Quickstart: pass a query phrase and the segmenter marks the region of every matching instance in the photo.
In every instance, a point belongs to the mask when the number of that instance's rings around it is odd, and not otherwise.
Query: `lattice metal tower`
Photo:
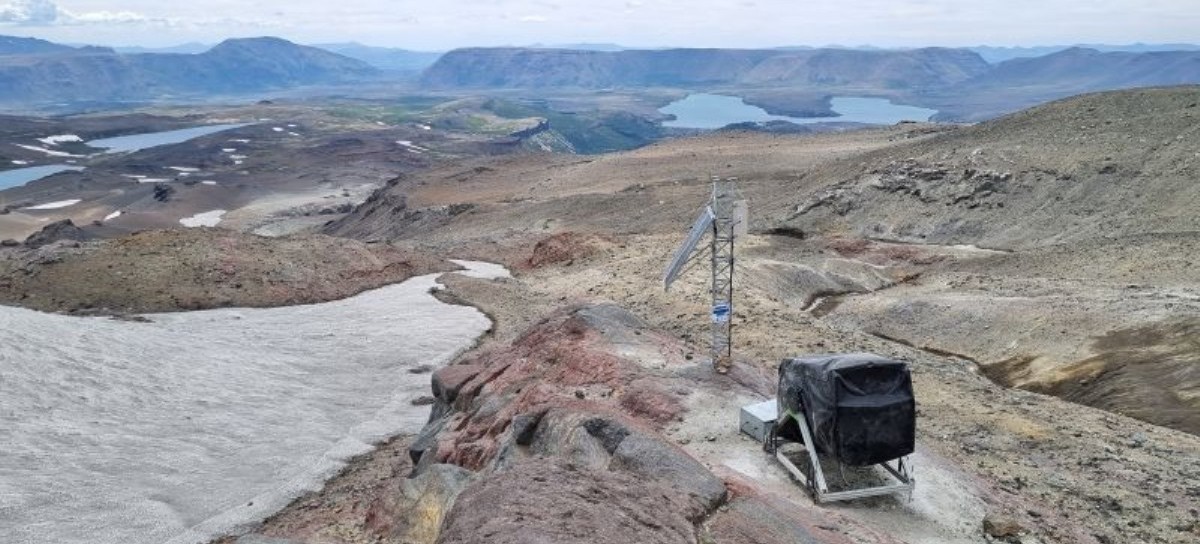
[[[714,216],[712,227],[711,256],[712,335],[711,344],[711,359],[715,369],[722,373],[727,372],[732,363],[733,279],[735,261],[734,250],[736,224],[737,178],[729,178],[724,180],[713,177],[713,192],[710,205]]]
[[[746,234],[748,217],[746,202],[738,198],[737,178],[723,179],[712,177],[712,195],[708,204],[704,206],[685,239],[675,253],[663,274],[664,289],[669,289],[673,282],[682,274],[689,263],[702,262],[696,250],[701,239],[707,234],[712,234],[710,250],[711,266],[711,361],[715,369],[721,373],[727,372],[732,363],[733,277],[735,265],[734,256],[735,238]]]

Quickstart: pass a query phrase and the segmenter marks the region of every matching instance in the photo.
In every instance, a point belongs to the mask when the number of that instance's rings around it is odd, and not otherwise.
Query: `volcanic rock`
[[[1018,536],[1023,530],[1022,526],[1014,519],[1009,517],[993,513],[986,515],[982,523],[984,532],[988,535],[995,538],[1009,538]]]
[[[28,237],[24,243],[26,247],[35,248],[41,247],[59,241],[64,240],[83,241],[88,239],[89,237],[85,231],[76,226],[69,218],[49,224],[40,231]]]

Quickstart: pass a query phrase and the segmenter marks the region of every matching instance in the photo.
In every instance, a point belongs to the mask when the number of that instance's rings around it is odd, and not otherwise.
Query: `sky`
[[[517,0],[295,0],[268,2],[247,0],[0,0],[0,34],[36,37],[60,42],[161,47],[189,42],[216,43],[225,38],[272,35],[303,43],[361,42],[366,44],[424,50],[446,50],[454,47],[545,44],[610,43],[636,47],[772,47],[794,45],[871,45],[888,47],[996,45],[1052,45],[1086,43],[1200,43],[1200,0],[619,0],[615,1]]]

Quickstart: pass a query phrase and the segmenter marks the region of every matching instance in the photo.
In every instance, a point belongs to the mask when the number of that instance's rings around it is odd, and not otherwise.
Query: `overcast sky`
[[[162,46],[194,41],[213,43],[228,37],[274,35],[305,43],[356,41],[368,44],[434,50],[471,46],[583,43],[616,43],[629,46],[693,46],[754,47],[796,45],[872,45],[885,46],[1040,45],[1086,43],[1134,43],[1200,42],[1200,0],[620,0],[616,1],[512,0],[294,0],[270,2],[245,0],[0,0],[0,34],[31,36],[71,43]]]

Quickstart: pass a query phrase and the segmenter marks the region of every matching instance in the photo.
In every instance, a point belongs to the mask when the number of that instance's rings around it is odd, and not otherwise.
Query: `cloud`
[[[69,42],[163,44],[186,40],[217,41],[231,36],[274,34],[301,41],[326,42],[352,40],[433,50],[472,45],[502,45],[532,42],[551,43],[613,42],[636,46],[767,47],[777,45],[821,45],[840,42],[867,43],[883,46],[1129,42],[1195,41],[1200,21],[1200,0],[843,0],[836,2],[781,0],[614,0],[602,3],[559,0],[439,0],[435,2],[384,0],[255,2],[242,0],[0,0],[0,33],[32,34]]]
[[[113,12],[109,11],[100,11],[75,14],[67,13],[71,23],[80,24],[121,24],[144,23],[158,23],[171,24],[169,20],[148,17],[139,13],[128,11]]]
[[[49,0],[0,0],[0,23],[35,26],[52,24],[59,20],[60,12],[57,6]]]
[[[0,24],[27,26],[113,25],[130,24],[150,24],[166,26],[176,26],[177,20],[151,17],[132,11],[98,11],[77,13],[59,7],[51,0],[0,0]]]

